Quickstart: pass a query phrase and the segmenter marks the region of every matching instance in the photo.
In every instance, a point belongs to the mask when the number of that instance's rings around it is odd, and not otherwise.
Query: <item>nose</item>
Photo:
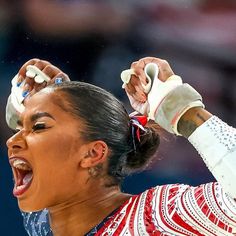
[[[8,148],[9,152],[11,150],[20,150],[25,148],[26,147],[26,143],[25,139],[22,134],[22,131],[19,131],[19,132],[15,134],[7,140],[6,144]]]

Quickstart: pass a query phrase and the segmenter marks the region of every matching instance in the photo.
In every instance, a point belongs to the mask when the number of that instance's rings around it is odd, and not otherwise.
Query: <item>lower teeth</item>
[[[23,179],[23,185],[27,184],[31,181],[32,177],[32,173],[28,173],[28,175],[27,173]]]
[[[24,185],[19,185],[21,186],[17,186],[16,189],[19,190],[24,188]]]

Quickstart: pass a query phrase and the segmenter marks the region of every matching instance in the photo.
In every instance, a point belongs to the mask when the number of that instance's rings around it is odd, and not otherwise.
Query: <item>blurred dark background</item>
[[[0,110],[1,114],[0,123],[0,156],[0,235],[13,236],[17,235],[22,236],[26,235],[23,229],[21,216],[12,193],[13,184],[11,171],[9,167],[5,145],[6,140],[11,134],[6,126],[4,117],[6,100],[10,92],[10,81],[24,62],[34,57],[48,60],[62,69],[69,74],[72,80],[80,80],[93,83],[107,89],[112,92],[124,102],[130,110],[124,91],[121,88],[120,73],[123,69],[127,69],[133,61],[145,56],[154,56],[163,58],[168,60],[176,73],[193,86],[202,94],[207,109],[220,117],[230,124],[236,127],[236,23],[236,2],[232,0],[124,0],[117,1],[111,0],[21,0],[0,0]],[[125,192],[138,193],[149,187],[169,183],[181,183],[196,185],[214,180],[194,149],[183,139],[165,135],[155,162],[147,171],[127,178],[123,186]]]

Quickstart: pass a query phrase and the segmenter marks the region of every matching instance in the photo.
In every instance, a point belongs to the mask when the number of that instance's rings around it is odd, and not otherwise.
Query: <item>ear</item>
[[[83,159],[81,160],[80,165],[82,168],[86,168],[95,166],[101,163],[104,163],[107,159],[108,151],[108,147],[106,143],[102,141],[98,140],[99,141],[96,141],[89,143],[86,149],[87,149],[87,151]]]

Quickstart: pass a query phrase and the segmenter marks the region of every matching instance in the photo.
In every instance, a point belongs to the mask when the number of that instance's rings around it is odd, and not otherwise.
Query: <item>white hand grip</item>
[[[142,84],[142,86],[144,89],[145,93],[149,93],[150,91],[155,78],[158,78],[159,69],[157,65],[154,63],[148,63],[145,67],[144,71],[146,76],[147,82],[147,84],[145,85]],[[162,81],[158,80],[156,81],[160,82]]]
[[[142,86],[143,88],[145,93],[148,94],[151,89],[152,84],[154,80],[158,75],[159,70],[157,65],[154,63],[148,63],[145,67],[144,72],[146,76],[147,82],[147,83],[145,86],[142,82]],[[135,75],[135,73],[133,69],[129,69],[122,71],[121,75],[121,79],[123,82],[122,88],[125,88],[126,84],[128,84],[130,80],[132,75]]]
[[[26,70],[26,76],[30,78],[33,78],[35,82],[40,84],[44,82],[45,80],[45,82],[49,82],[50,80],[50,78],[38,68],[36,66],[32,65],[28,65],[26,68],[27,72]]]
[[[122,81],[123,81],[122,89],[123,88],[125,88],[126,84],[128,84],[131,78],[131,75],[135,75],[134,70],[132,69],[128,69],[123,71],[122,71],[120,76]]]

